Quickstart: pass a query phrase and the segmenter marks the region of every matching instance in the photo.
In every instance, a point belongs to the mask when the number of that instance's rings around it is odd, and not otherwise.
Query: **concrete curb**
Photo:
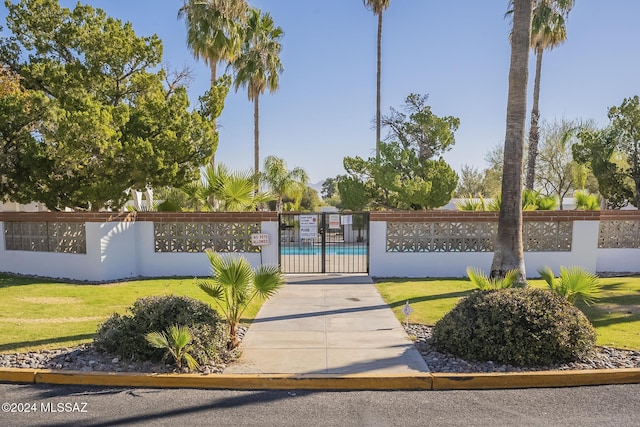
[[[283,389],[348,390],[443,390],[527,388],[625,384],[640,383],[640,368],[621,369],[566,371],[545,371],[510,373],[461,374],[429,373],[408,375],[404,374],[295,375],[285,374],[166,374],[110,373],[10,368],[2,368],[0,372],[0,382],[36,384],[53,384],[159,388],[239,389],[246,390]]]

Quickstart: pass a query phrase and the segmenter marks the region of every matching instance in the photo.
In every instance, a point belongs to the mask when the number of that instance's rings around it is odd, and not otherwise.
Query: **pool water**
[[[365,246],[326,246],[325,251],[327,255],[366,255],[369,249]],[[281,247],[280,251],[281,255],[321,255],[321,247],[317,246],[312,247]]]

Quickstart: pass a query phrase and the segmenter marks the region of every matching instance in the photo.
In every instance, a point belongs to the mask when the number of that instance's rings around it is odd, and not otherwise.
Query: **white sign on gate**
[[[339,229],[341,228],[340,219],[340,215],[338,214],[329,214],[329,229]]]
[[[317,215],[299,215],[300,235],[300,239],[313,239],[317,238],[318,234],[318,219]]]

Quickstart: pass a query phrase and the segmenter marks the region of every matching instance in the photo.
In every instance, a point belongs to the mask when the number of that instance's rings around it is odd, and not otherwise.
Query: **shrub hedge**
[[[596,342],[596,332],[586,316],[564,298],[547,290],[531,288],[512,288],[489,291],[477,291],[460,301],[457,306],[436,323],[433,333],[434,346],[441,352],[447,352],[467,360],[490,361],[518,366],[546,366],[574,361],[586,355]]]
[[[125,358],[143,361],[158,361],[164,356],[165,350],[154,348],[147,342],[145,335],[149,332],[159,331],[163,332],[172,325],[179,325],[188,327],[192,335],[192,341],[193,349],[190,353],[199,364],[205,364],[209,362],[218,360],[226,347],[226,341],[224,325],[216,311],[204,302],[192,298],[172,295],[140,298],[128,310],[131,314],[124,315],[114,314],[99,327],[94,339],[94,345],[100,350]]]

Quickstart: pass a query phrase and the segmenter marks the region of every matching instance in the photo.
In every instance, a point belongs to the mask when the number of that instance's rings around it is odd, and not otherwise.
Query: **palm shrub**
[[[491,361],[518,366],[546,366],[578,360],[589,352],[595,343],[596,333],[593,327],[584,314],[564,298],[547,290],[528,287],[475,292],[463,299],[433,327],[433,343],[438,350],[469,360],[478,361]]]
[[[511,288],[515,284],[518,278],[519,272],[517,269],[507,271],[504,278],[500,277],[496,277],[490,278],[478,268],[474,267],[467,267],[467,275],[470,280],[481,291]]]
[[[592,304],[597,299],[597,295],[600,291],[601,287],[598,276],[578,266],[572,266],[567,268],[560,266],[560,276],[556,278],[553,272],[548,266],[539,269],[538,272],[548,285],[551,291],[566,298],[570,303],[574,304],[579,300],[588,305]]]
[[[481,195],[476,200],[470,193],[468,198],[461,202],[457,202],[455,203],[457,210],[464,211],[487,211],[487,206],[485,200]]]
[[[528,189],[524,189],[522,196],[522,211],[547,210],[554,210],[558,205],[558,200],[553,196],[543,196],[538,190],[538,192]],[[487,203],[486,208],[487,211],[500,211],[501,205],[501,195],[497,194],[491,201]]]
[[[172,356],[176,365],[180,371],[183,367],[182,362],[185,361],[189,369],[194,370],[198,368],[199,364],[190,353],[193,349],[193,345],[191,344],[192,336],[188,327],[175,325],[171,325],[166,332],[156,331],[147,333],[145,337],[147,341],[152,347],[167,350],[163,359],[170,355]]]
[[[574,196],[577,210],[600,210],[600,205],[599,200],[597,195],[581,191],[575,191]]]
[[[217,312],[204,302],[188,297],[169,295],[140,298],[128,309],[129,314],[114,314],[100,325],[94,337],[94,344],[97,349],[127,359],[142,361],[159,361],[165,356],[163,351],[150,345],[146,338],[148,332],[165,331],[173,325],[182,325],[189,328],[191,336],[190,344],[192,348],[189,352],[198,363],[202,365],[210,361],[216,361],[226,358],[226,338],[223,323]]]
[[[272,296],[284,283],[284,279],[277,265],[260,265],[254,270],[245,257],[228,254],[222,255],[208,249],[207,254],[212,270],[212,280],[199,282],[198,286],[215,300],[227,322],[229,342],[227,346],[231,349],[237,347],[240,342],[237,336],[238,325],[245,310],[252,300],[256,298],[264,300]]]

